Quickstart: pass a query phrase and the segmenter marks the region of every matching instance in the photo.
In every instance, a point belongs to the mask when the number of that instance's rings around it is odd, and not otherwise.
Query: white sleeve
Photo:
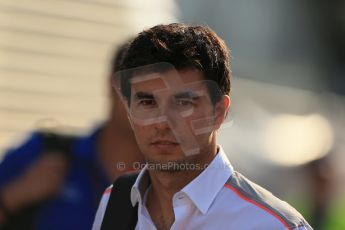
[[[99,205],[95,218],[93,224],[92,230],[100,230],[101,228],[102,223],[106,209],[109,199],[112,190],[112,186],[111,186],[107,188],[103,194],[102,198]]]

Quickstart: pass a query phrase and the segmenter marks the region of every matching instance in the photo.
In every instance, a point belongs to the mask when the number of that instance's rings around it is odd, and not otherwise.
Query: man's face
[[[215,107],[211,102],[206,82],[201,72],[197,70],[171,71],[159,74],[152,74],[137,76],[133,77],[131,83],[131,96],[129,110],[129,116],[137,142],[147,161],[153,163],[166,163],[170,162],[181,163],[188,162],[192,159],[196,159],[206,151],[210,151],[210,145],[214,137],[216,129],[219,128],[219,121],[215,116]]]

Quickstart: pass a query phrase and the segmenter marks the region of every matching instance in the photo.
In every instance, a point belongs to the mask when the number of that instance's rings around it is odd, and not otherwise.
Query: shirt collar
[[[213,202],[217,195],[231,175],[232,175],[233,169],[227,157],[222,148],[219,145],[219,150],[217,154],[205,170],[201,172],[198,176],[183,188],[182,190],[193,202],[196,207],[204,214],[206,213]]]
[[[147,165],[145,165],[145,166],[140,172],[134,184],[131,189],[131,201],[133,208],[137,202],[138,202],[142,203],[142,199],[144,196],[146,190],[150,182],[149,173],[148,175]]]
[[[219,150],[214,158],[205,170],[204,170],[195,178],[182,189],[181,192],[185,193],[192,201],[197,208],[204,214],[206,213],[213,202],[216,196],[223,187],[226,182],[233,173],[233,168],[230,163],[227,157],[222,148],[223,147],[218,146]],[[138,177],[131,190],[131,202],[134,207],[137,202],[142,202],[146,188],[147,188],[150,182],[147,166],[147,164],[141,171],[138,176]]]

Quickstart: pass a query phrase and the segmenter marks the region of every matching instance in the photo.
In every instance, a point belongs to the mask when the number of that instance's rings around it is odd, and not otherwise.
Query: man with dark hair
[[[221,146],[217,145],[217,132],[224,121],[230,106],[230,97],[231,73],[228,49],[222,39],[208,27],[174,23],[174,24],[155,26],[140,33],[131,42],[121,64],[121,71],[113,76],[113,85],[127,107],[129,119],[139,147],[147,161],[139,174],[125,175],[114,182],[113,186],[107,189],[100,204],[92,230],[121,229],[237,229],[245,230],[254,229],[312,229],[299,213],[286,203],[273,196],[270,192],[252,182],[233,169]]]

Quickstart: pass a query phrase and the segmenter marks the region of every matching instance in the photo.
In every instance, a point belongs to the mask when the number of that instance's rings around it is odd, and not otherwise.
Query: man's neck
[[[170,193],[173,195],[184,187],[194,179],[204,170],[203,166],[208,165],[213,160],[217,153],[217,147],[215,143],[207,150],[203,150],[207,152],[198,154],[198,157],[191,161],[187,163],[201,166],[202,167],[189,167],[193,169],[187,170],[170,170],[166,171],[162,170],[149,170],[149,174],[151,179],[152,186],[160,191],[167,191],[167,194]]]
[[[163,228],[164,226],[170,228],[174,221],[174,214],[173,207],[172,203],[173,197],[177,192],[181,190],[188,184],[193,180],[204,170],[201,166],[200,169],[196,170],[168,171],[152,170],[148,170],[150,178],[152,187],[149,191],[146,205],[153,221],[154,221],[155,225]],[[213,147],[211,147],[208,154],[203,154],[204,157],[199,157],[197,162],[193,162],[194,164],[198,164],[202,166],[207,164],[208,165],[214,158],[217,153],[217,148],[215,144]]]

